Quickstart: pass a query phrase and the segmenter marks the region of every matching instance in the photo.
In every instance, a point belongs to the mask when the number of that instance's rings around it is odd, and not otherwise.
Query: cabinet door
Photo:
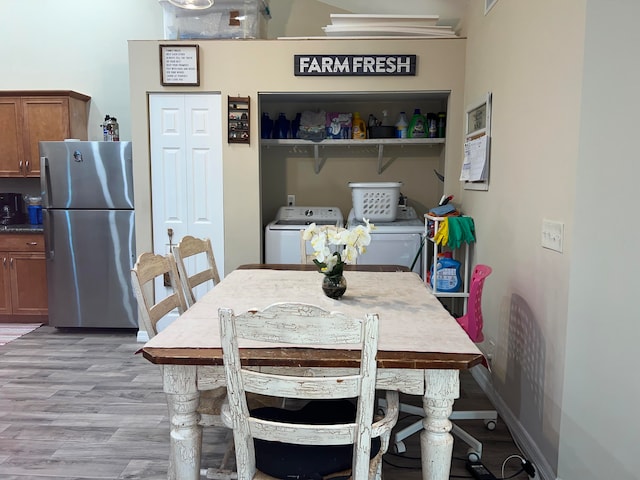
[[[11,314],[11,278],[9,266],[10,266],[10,258],[8,252],[0,252],[0,266],[1,270],[0,275],[0,315]]]
[[[12,285],[17,288],[12,288],[12,306],[13,314],[38,315],[46,315],[48,307],[46,268],[46,263],[44,253],[23,253],[15,252],[11,254],[10,266]]]
[[[24,150],[25,168],[25,175],[29,177],[39,177],[40,173],[39,148],[38,141],[59,141],[69,138],[69,99],[65,97],[52,97],[23,97],[22,102]]]
[[[23,144],[21,132],[22,119],[21,112],[20,97],[5,97],[0,99],[0,177],[14,177],[23,176],[24,173],[19,168],[23,159]]]

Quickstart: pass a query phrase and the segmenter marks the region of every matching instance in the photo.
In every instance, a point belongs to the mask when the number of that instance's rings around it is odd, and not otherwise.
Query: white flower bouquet
[[[314,223],[310,224],[303,233],[303,239],[310,242],[314,252],[314,261],[320,272],[329,277],[338,277],[343,275],[344,264],[355,264],[358,256],[366,252],[366,248],[371,242],[370,231],[376,227],[364,218],[365,225],[359,225],[349,229],[336,226],[318,226]]]

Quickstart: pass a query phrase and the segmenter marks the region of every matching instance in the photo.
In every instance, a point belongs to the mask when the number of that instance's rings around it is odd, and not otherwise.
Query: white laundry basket
[[[365,219],[375,222],[391,222],[396,219],[397,209],[399,202],[401,182],[368,182],[366,183],[348,183],[352,190],[352,199],[355,218],[359,220]]]

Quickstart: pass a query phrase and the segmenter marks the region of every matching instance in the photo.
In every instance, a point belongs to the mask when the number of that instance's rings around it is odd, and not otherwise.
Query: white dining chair
[[[344,473],[354,480],[380,478],[382,458],[388,447],[390,434],[398,415],[398,392],[387,392],[387,408],[385,417],[374,422],[376,359],[378,336],[378,317],[374,313],[358,319],[310,305],[297,303],[278,303],[259,311],[253,310],[236,315],[231,309],[221,308],[219,312],[225,374],[227,380],[228,396],[222,408],[222,419],[234,432],[238,480],[273,478],[319,478],[338,473]],[[354,360],[354,372],[330,373],[314,372],[314,376],[305,376],[298,370],[280,369],[275,372],[257,371],[243,364],[239,349],[247,340],[273,344],[291,344],[304,348],[319,348],[324,344],[359,351],[359,358]],[[297,410],[274,408],[248,409],[247,392],[264,395],[309,400],[307,404]]]
[[[150,338],[158,334],[158,322],[176,308],[180,315],[188,308],[185,296],[179,282],[179,277],[174,258],[170,255],[162,255],[146,252],[139,256],[131,272],[132,284],[135,296],[138,302],[140,316],[142,323]],[[154,295],[153,282],[158,277],[168,278],[171,291],[165,298],[156,303]]]

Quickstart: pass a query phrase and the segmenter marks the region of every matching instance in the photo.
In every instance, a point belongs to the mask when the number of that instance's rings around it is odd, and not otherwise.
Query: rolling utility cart
[[[443,247],[437,243],[435,239],[442,224],[447,217],[441,217],[425,214],[425,233],[426,241],[423,262],[424,278],[427,285],[435,296],[445,298],[462,298],[462,306],[463,310],[462,314],[466,314],[467,310],[467,302],[469,294],[469,278],[470,270],[469,266],[470,256],[470,247],[469,243],[462,243],[459,248],[452,249]],[[450,251],[454,259],[460,262],[460,270],[459,274],[461,286],[455,291],[442,287],[442,283],[447,283],[444,276],[448,277],[454,274],[447,268],[437,269],[438,262],[442,260],[438,256],[444,251]],[[428,244],[432,244],[433,254],[429,255]],[[430,273],[433,265],[433,270],[431,274]]]

